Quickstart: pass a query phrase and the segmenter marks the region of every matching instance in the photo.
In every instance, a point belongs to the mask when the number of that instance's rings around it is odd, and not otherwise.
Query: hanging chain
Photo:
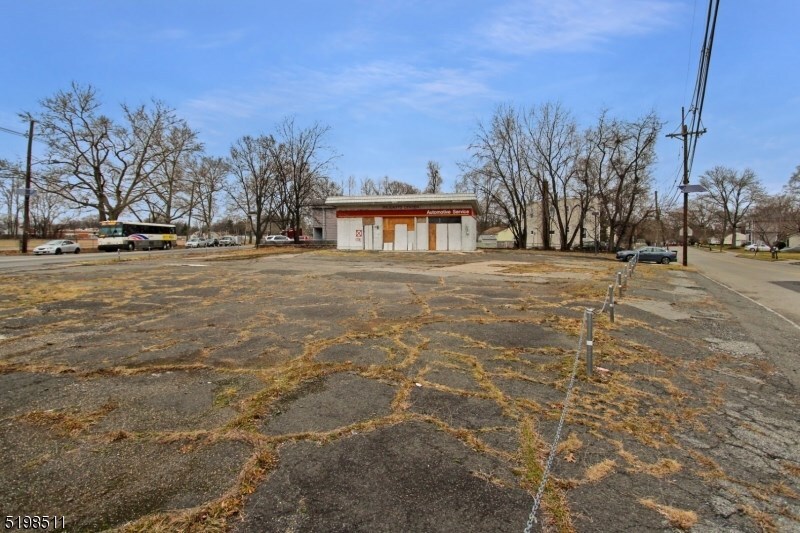
[[[584,337],[586,329],[586,313],[584,313],[580,337],[570,378],[558,426],[551,446],[550,451],[534,501],[530,515],[524,533],[530,533],[534,523],[538,523],[536,516],[550,471],[555,457],[557,446],[560,440],[560,435],[566,418],[566,414],[568,410],[572,391],[574,387],[577,370],[581,352],[584,344]]]

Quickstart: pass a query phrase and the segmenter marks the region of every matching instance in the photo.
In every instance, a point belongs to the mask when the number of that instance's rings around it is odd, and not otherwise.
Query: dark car
[[[655,262],[664,264],[668,264],[677,260],[677,252],[658,247],[647,246],[632,250],[621,250],[616,252],[616,258],[625,262],[629,261],[634,257],[638,255],[638,261],[645,262]]]
[[[580,243],[575,243],[572,248],[573,250],[586,251],[605,251],[607,248],[607,243],[603,241],[598,242],[591,240],[584,240],[582,244]]]

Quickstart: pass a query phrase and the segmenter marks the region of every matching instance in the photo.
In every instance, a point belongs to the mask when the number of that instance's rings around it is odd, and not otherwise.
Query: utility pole
[[[665,240],[665,233],[663,229],[663,224],[661,223],[660,212],[658,202],[658,191],[654,191],[655,212],[657,235],[661,239],[657,239],[655,245],[659,246],[663,244]]]
[[[667,137],[675,138],[676,137],[682,137],[683,147],[683,179],[681,188],[683,192],[684,201],[683,210],[683,243],[682,241],[683,255],[682,262],[683,266],[688,266],[688,195],[690,191],[689,183],[688,156],[688,137],[691,135],[700,135],[705,133],[706,129],[689,132],[686,123],[685,108],[682,107],[682,114],[681,133],[668,134]]]
[[[682,119],[681,132],[683,143],[683,229],[683,241],[682,245],[683,249],[682,263],[684,267],[688,266],[688,191],[687,187],[689,183],[688,166],[688,134],[687,127],[685,123],[685,111],[682,107]]]
[[[31,169],[32,163],[32,146],[35,120],[31,119],[29,126],[27,153],[26,175],[25,179],[24,200],[23,229],[21,253],[26,254],[28,246],[28,237],[30,213],[30,198],[32,191],[32,173]]]

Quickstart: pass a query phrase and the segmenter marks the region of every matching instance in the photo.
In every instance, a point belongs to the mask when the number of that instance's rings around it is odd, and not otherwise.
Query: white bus
[[[98,251],[113,251],[123,249],[132,251],[138,249],[142,250],[161,249],[169,249],[175,247],[177,243],[176,227],[172,224],[165,224],[134,222],[112,221],[101,221],[98,236]]]

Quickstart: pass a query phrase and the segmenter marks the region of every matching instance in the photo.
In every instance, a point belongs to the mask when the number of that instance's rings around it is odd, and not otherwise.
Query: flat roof
[[[424,206],[468,205],[478,212],[478,206],[477,195],[470,193],[444,193],[442,194],[422,194],[375,196],[343,196],[327,197],[325,205],[340,207],[362,207],[366,206],[383,207],[401,207]]]

